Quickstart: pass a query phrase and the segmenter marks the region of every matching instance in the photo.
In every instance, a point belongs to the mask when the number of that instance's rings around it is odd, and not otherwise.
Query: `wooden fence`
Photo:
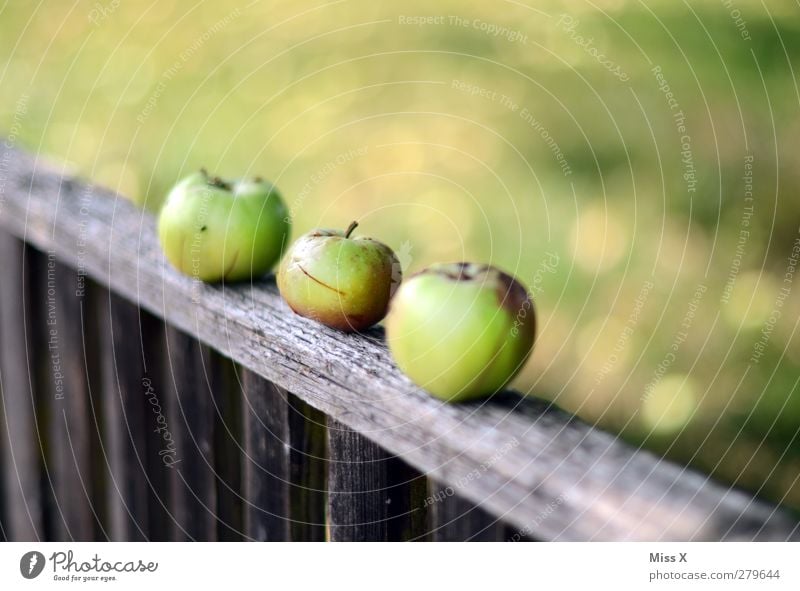
[[[548,404],[508,392],[482,404],[444,405],[412,386],[392,364],[378,329],[363,335],[343,335],[290,314],[270,278],[253,285],[208,286],[177,274],[164,262],[154,231],[154,218],[109,191],[84,183],[20,151],[6,150],[0,163],[0,380],[2,387],[0,431],[0,538],[15,540],[792,540],[800,539],[797,519],[791,513],[628,445]]]

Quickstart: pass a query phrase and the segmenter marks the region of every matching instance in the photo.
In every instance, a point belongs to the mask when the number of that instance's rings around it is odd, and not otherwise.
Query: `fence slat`
[[[325,541],[325,518],[327,497],[325,489],[327,462],[325,457],[326,443],[325,416],[287,392],[248,370],[242,370],[244,389],[243,416],[247,450],[243,470],[243,489],[246,500],[246,532],[250,539],[268,541]]]
[[[6,508],[4,528],[9,541],[36,541],[44,539],[43,491],[41,486],[42,460],[36,430],[34,393],[32,379],[32,361],[28,344],[32,343],[30,310],[31,276],[24,243],[4,232],[0,232],[0,265],[5,277],[0,283],[0,374],[2,385],[4,451],[5,455],[3,480]]]
[[[6,462],[8,457],[10,457],[10,452],[6,450],[6,439],[5,425],[6,419],[4,411],[4,404],[2,398],[2,373],[0,368],[0,542],[6,542],[11,541],[9,523],[10,516],[6,501],[6,489],[5,482],[7,473]],[[2,323],[0,323],[0,331],[2,331]]]
[[[34,434],[39,455],[41,468],[40,480],[44,537],[49,540],[54,537],[58,523],[63,520],[62,513],[56,502],[55,493],[55,469],[47,462],[51,454],[52,444],[49,435],[52,430],[52,422],[54,410],[49,391],[49,380],[53,374],[58,357],[53,357],[47,342],[41,340],[47,329],[47,287],[44,280],[50,264],[55,258],[52,252],[46,254],[32,247],[25,245],[25,258],[27,270],[28,293],[25,305],[26,341],[24,344],[33,394],[32,400],[34,413]]]
[[[327,485],[327,437],[326,416],[305,402],[291,394],[287,394],[290,444],[290,454],[289,458],[291,487],[290,492],[291,536],[292,541],[326,541]]]
[[[334,541],[395,541],[425,538],[427,528],[424,504],[426,488],[424,477],[400,459],[389,454],[373,442],[349,428],[329,419],[328,425],[329,473],[329,512],[330,538]]]
[[[2,376],[2,362],[0,359],[0,542],[4,542],[11,541],[10,537],[9,522],[10,516],[6,501],[6,482],[8,470],[6,465],[8,457],[10,459],[10,450],[6,449],[7,438],[5,426],[6,425],[5,406],[3,393]],[[0,312],[0,334],[3,330],[2,321],[2,315]]]
[[[216,479],[214,473],[213,437],[214,429],[214,406],[207,374],[209,367],[209,350],[194,339],[172,326],[167,327],[167,352],[169,401],[166,419],[175,444],[175,453],[168,462],[172,462],[172,491],[170,504],[175,522],[173,540],[216,541]]]
[[[242,395],[241,386],[234,362],[213,351],[209,354],[209,369],[211,376],[211,390],[215,407],[214,416],[214,437],[213,441],[216,484],[216,494],[217,538],[221,541],[240,541],[243,537],[243,512],[241,490],[241,457],[244,440],[242,430],[241,403]]]
[[[53,541],[90,541],[94,539],[99,524],[93,504],[93,487],[92,450],[100,443],[98,427],[93,420],[90,408],[90,382],[93,376],[95,386],[99,386],[94,360],[84,355],[84,343],[93,344],[96,338],[94,333],[85,334],[84,330],[91,330],[91,323],[84,325],[86,285],[74,270],[49,257],[40,281],[42,298],[35,302],[37,311],[46,322],[40,327],[37,347],[49,354],[44,372],[47,384],[45,405],[50,409],[47,468],[53,481],[55,509],[52,516],[53,528]]]
[[[291,486],[290,457],[289,410],[285,392],[249,370],[243,370],[243,419],[245,435],[245,456],[243,462],[243,490],[246,501],[245,508],[245,529],[247,537],[256,541],[289,541],[291,534],[290,495]]]
[[[143,376],[138,384],[137,399],[132,402],[142,406],[145,456],[142,463],[146,474],[147,518],[148,541],[168,541],[172,539],[174,521],[170,509],[172,481],[172,471],[164,462],[165,455],[169,454],[173,444],[166,420],[168,413],[168,388],[165,368],[166,344],[166,324],[149,314],[143,312],[140,316],[140,331],[135,337],[139,344],[143,361]]]
[[[389,483],[388,494],[389,498],[388,541],[425,541],[430,538],[429,513],[426,503],[428,495],[428,478],[400,458],[392,457],[387,464]]]
[[[383,541],[388,539],[388,481],[386,464],[390,458],[378,445],[349,428],[335,421],[328,420],[329,477],[329,509],[328,516],[331,541]]]
[[[110,479],[107,486],[108,504],[108,523],[105,529],[111,541],[146,541],[149,535],[148,518],[149,490],[147,476],[147,438],[150,434],[145,432],[145,408],[143,402],[146,380],[151,378],[145,371],[142,355],[142,342],[149,336],[140,323],[145,317],[132,303],[108,291],[98,307],[101,318],[100,340],[102,357],[104,430],[103,439]]]
[[[108,504],[109,494],[109,472],[107,468],[107,457],[103,439],[104,427],[104,391],[100,333],[105,323],[99,312],[102,308],[102,298],[107,298],[107,290],[86,277],[84,286],[83,327],[83,350],[89,369],[88,373],[90,390],[88,400],[88,408],[91,426],[89,435],[90,443],[91,482],[90,487],[95,530],[94,540],[106,540],[110,537],[106,527],[110,521]]]

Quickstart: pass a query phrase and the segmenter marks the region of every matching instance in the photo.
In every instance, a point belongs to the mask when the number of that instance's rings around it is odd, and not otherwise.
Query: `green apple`
[[[290,247],[279,268],[277,282],[281,294],[291,308],[299,315],[313,319],[333,328],[349,332],[363,330],[385,318],[390,299],[400,282],[402,274],[398,260],[392,250],[384,244],[371,238],[350,236],[358,224],[354,221],[345,232],[333,230],[317,229],[302,236]]]
[[[443,400],[455,402],[488,396],[502,389],[522,367],[531,353],[535,336],[535,312],[527,291],[516,279],[492,266],[470,263],[436,264],[414,275],[405,282],[394,296],[386,323],[386,335],[390,350],[398,366],[413,382]]]
[[[228,181],[209,176],[204,169],[179,181],[170,191],[159,215],[158,234],[166,257],[175,268],[187,275],[208,282],[246,280],[261,276],[270,270],[277,261],[288,239],[290,228],[288,213],[280,194],[272,184],[259,178]]]

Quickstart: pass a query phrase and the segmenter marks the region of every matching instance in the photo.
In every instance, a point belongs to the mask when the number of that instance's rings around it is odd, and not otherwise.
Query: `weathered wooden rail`
[[[166,265],[154,234],[153,218],[109,191],[80,182],[22,152],[4,151],[0,200],[0,382],[3,386],[0,425],[0,537],[11,540],[325,540],[784,540],[800,538],[797,519],[787,511],[720,484],[699,473],[635,449],[552,406],[508,391],[485,404],[443,405],[412,386],[393,366],[378,329],[365,335],[344,335],[292,315],[279,297],[271,278],[252,285],[207,286],[180,275]]]

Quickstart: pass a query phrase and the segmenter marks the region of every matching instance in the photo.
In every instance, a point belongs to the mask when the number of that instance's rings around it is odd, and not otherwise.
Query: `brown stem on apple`
[[[232,191],[232,185],[221,178],[217,176],[207,179],[207,183],[212,186],[228,191]]]
[[[344,236],[345,238],[349,238],[352,233],[358,225],[358,221],[353,221],[348,227],[346,231]]]

